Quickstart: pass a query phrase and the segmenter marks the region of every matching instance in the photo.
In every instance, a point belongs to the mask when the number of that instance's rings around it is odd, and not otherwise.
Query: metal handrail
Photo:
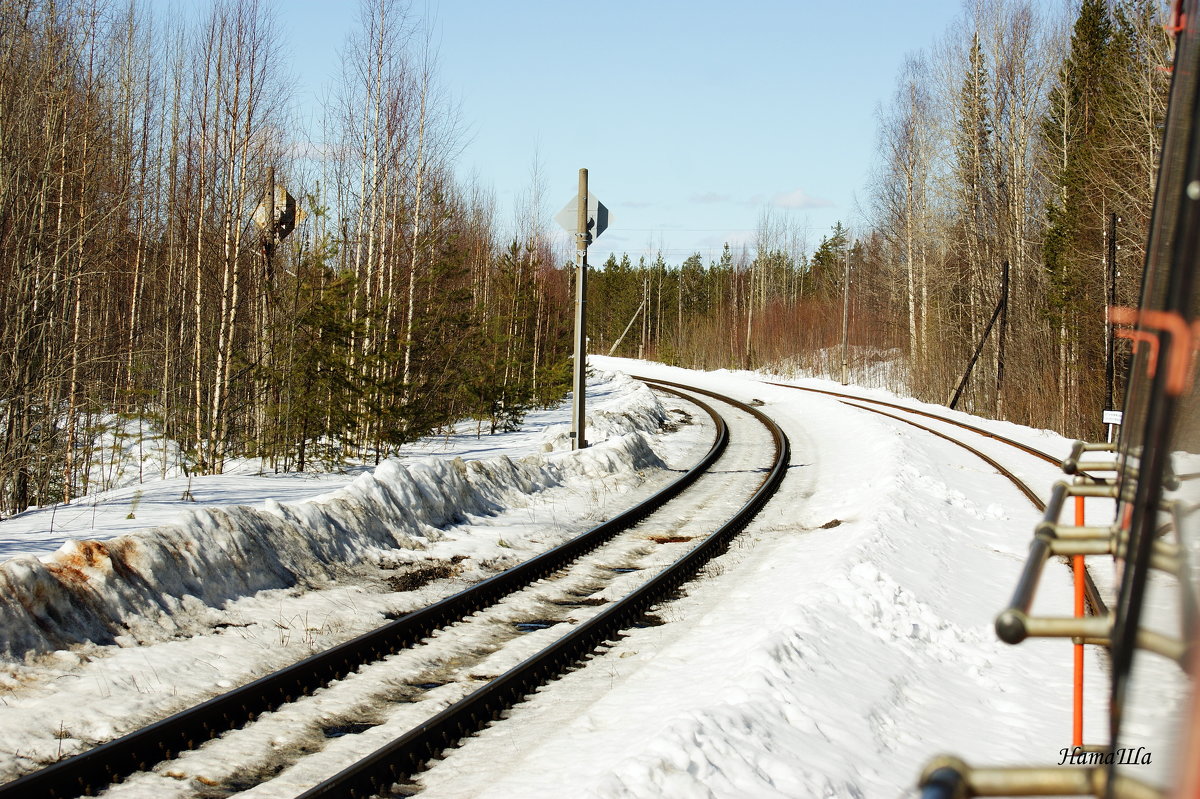
[[[956,757],[943,755],[935,758],[926,766],[918,783],[921,799],[965,799],[969,797],[1004,796],[1105,796],[1111,799],[1165,799],[1166,795],[1163,790],[1125,774],[1119,774],[1110,782],[1109,768],[1103,765],[975,768]],[[1064,762],[1071,752],[1063,749]],[[1097,752],[1099,760],[1105,756]]]

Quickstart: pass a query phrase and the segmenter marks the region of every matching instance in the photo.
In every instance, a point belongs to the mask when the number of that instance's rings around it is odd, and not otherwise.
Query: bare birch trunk
[[[415,195],[415,206],[413,224],[412,247],[408,285],[404,351],[402,376],[403,400],[407,404],[411,398],[410,382],[412,377],[411,364],[412,360],[415,307],[415,288],[417,273],[423,192],[423,183],[426,163],[424,156],[427,94],[429,86],[429,76],[427,72],[423,77],[418,128],[418,138]]]

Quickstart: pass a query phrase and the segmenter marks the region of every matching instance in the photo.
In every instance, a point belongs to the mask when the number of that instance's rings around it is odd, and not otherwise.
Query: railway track
[[[850,407],[888,417],[936,436],[970,452],[993,467],[997,472],[1011,482],[1031,503],[1040,512],[1045,511],[1046,503],[1032,488],[1009,469],[988,455],[966,443],[904,416],[880,409],[884,407],[905,413],[927,418],[963,429],[1001,443],[1056,466],[1061,466],[1062,459],[1015,440],[974,425],[926,411],[915,409],[898,404],[829,390],[770,382],[769,385],[830,396]],[[1107,607],[1089,571],[1085,571],[1085,593],[1088,605],[1093,613],[1099,615],[1107,613]],[[1084,478],[1091,479],[1090,475],[1082,474]]]
[[[786,435],[757,409],[710,392],[647,380],[654,388],[683,396],[711,416],[716,432],[712,446],[698,464],[653,497],[559,547],[394,622],[133,733],[0,786],[0,798],[92,795],[136,774],[136,780],[152,779],[147,770],[178,785],[199,746],[219,736],[210,746],[238,751],[237,737],[260,725],[287,726],[288,709],[299,703],[330,702],[361,709],[380,702],[440,708],[366,758],[302,794],[307,796],[367,796],[407,778],[447,747],[487,725],[525,697],[641,621],[652,607],[668,598],[706,562],[721,551],[769,499],[785,475],[790,453]],[[722,415],[696,393],[729,407],[725,412],[754,418],[773,445],[772,464],[743,470],[740,506],[714,531],[684,533],[679,523],[656,521],[695,501],[703,486],[692,486],[729,457],[730,433]],[[497,676],[481,675],[505,648],[528,650],[526,631],[564,628],[570,631]],[[201,780],[207,788],[201,795],[222,796],[268,781],[294,763],[276,758],[230,782]],[[671,551],[670,566],[651,576],[632,562],[649,551]],[[430,661],[456,662],[457,676],[444,680],[427,678]],[[497,643],[475,648],[453,644],[456,639],[479,640],[495,629],[508,630]],[[349,734],[380,726],[371,717],[363,723],[343,723]],[[637,531],[655,523],[666,532],[647,537]],[[606,571],[594,562],[601,554],[618,564]],[[450,699],[438,689],[457,680]],[[624,597],[609,599],[620,583]],[[728,501],[728,477],[720,480]],[[423,694],[438,697],[423,703]]]
[[[932,419],[964,429],[995,440],[1022,451],[1056,466],[1060,465],[1062,460],[1042,451],[1015,440],[958,420],[954,420],[934,413],[908,407],[900,404],[822,389],[772,382],[766,382],[769,385],[831,396],[846,404],[865,403],[889,408]],[[930,428],[915,425],[927,430]],[[871,409],[859,407],[865,410]]]

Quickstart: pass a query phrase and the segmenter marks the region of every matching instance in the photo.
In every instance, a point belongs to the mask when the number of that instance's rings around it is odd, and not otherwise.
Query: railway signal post
[[[574,232],[576,239],[576,264],[575,339],[573,373],[573,397],[571,435],[574,450],[587,447],[586,435],[586,311],[587,246],[608,227],[610,219],[608,209],[588,192],[588,170],[582,167],[579,171],[578,194],[554,217],[567,232]]]

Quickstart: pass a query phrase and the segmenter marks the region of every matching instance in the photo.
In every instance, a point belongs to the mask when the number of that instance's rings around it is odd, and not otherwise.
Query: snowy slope
[[[1056,763],[1070,733],[1070,647],[1061,641],[1035,641],[1011,648],[996,641],[991,622],[1012,591],[1038,514],[1023,496],[972,455],[927,434],[822,397],[761,384],[754,375],[694,372],[598,356],[594,365],[706,386],[742,399],[758,398],[793,440],[793,465],[783,489],[734,547],[660,614],[667,624],[634,630],[591,664],[557,681],[421,777],[425,796],[897,796],[910,789],[923,762],[946,750],[979,764]],[[672,406],[619,376],[602,373],[594,383],[599,426],[588,438],[608,442],[583,453],[564,452],[566,407],[538,415],[524,434],[482,443],[467,435],[427,444],[420,454],[358,477],[213,481],[199,492],[246,502],[284,495],[287,503],[202,512],[123,538],[123,496],[97,503],[95,538],[111,533],[106,553],[159,549],[157,559],[134,560],[139,574],[157,581],[156,591],[111,588],[101,602],[115,609],[98,643],[9,665],[0,699],[0,778],[27,768],[260,673],[452,589],[440,584],[405,594],[380,593],[379,576],[350,565],[363,560],[381,568],[425,560],[467,559],[463,581],[554,543],[669,478],[664,466],[688,465],[707,447],[710,432],[697,423],[669,435],[658,428]],[[19,591],[45,585],[55,566],[103,549],[69,542],[62,551],[8,561],[0,572]],[[1104,739],[1104,664],[1089,654],[1087,739]],[[1072,607],[1068,573],[1055,565],[1048,572],[1034,610],[1058,615]],[[1056,469],[997,445],[991,452],[1036,487],[1048,490]],[[200,579],[216,561],[180,568],[166,543],[236,552],[214,568],[221,579]],[[39,531],[20,527],[43,512],[0,523],[1,552],[32,551]],[[1047,451],[1065,454],[1070,443],[1047,432],[973,419]],[[145,487],[139,516],[170,510],[171,485],[159,509],[151,500],[159,488]],[[335,479],[348,485],[311,501],[296,501],[305,484],[331,490]],[[3,629],[21,629],[6,585]],[[86,577],[110,585],[103,558],[95,556]],[[35,624],[27,637],[46,649],[57,640]],[[266,782],[253,796],[295,795]],[[171,602],[200,605],[182,614]]]
[[[561,426],[544,429],[534,453],[515,460],[501,453],[465,460],[458,454],[389,460],[369,472],[341,478],[342,486],[307,500],[280,502],[270,489],[313,485],[304,479],[258,478],[259,497],[238,496],[259,501],[260,505],[216,503],[166,517],[179,503],[154,501],[172,489],[159,485],[145,490],[143,518],[164,518],[157,527],[114,536],[123,524],[82,539],[65,537],[70,532],[61,528],[42,544],[66,538],[56,552],[20,555],[0,564],[0,655],[19,662],[26,654],[55,650],[75,643],[127,643],[160,639],[185,632],[196,611],[261,591],[332,579],[352,565],[385,557],[393,563],[415,560],[444,537],[444,529],[473,517],[487,517],[555,487],[588,485],[610,475],[624,476],[626,486],[641,483],[640,472],[664,466],[645,434],[657,431],[666,416],[651,391],[621,375],[600,380],[593,435],[600,444],[577,456],[567,450],[567,437]],[[56,514],[52,509],[24,514],[0,525],[4,551],[29,551],[40,536],[29,527]],[[198,478],[199,493],[222,499],[246,489],[246,475]],[[620,404],[620,413],[605,411],[603,395]],[[467,545],[453,555],[479,555],[479,548]],[[106,498],[106,517],[122,503]],[[517,440],[513,450],[530,449],[533,442]]]

